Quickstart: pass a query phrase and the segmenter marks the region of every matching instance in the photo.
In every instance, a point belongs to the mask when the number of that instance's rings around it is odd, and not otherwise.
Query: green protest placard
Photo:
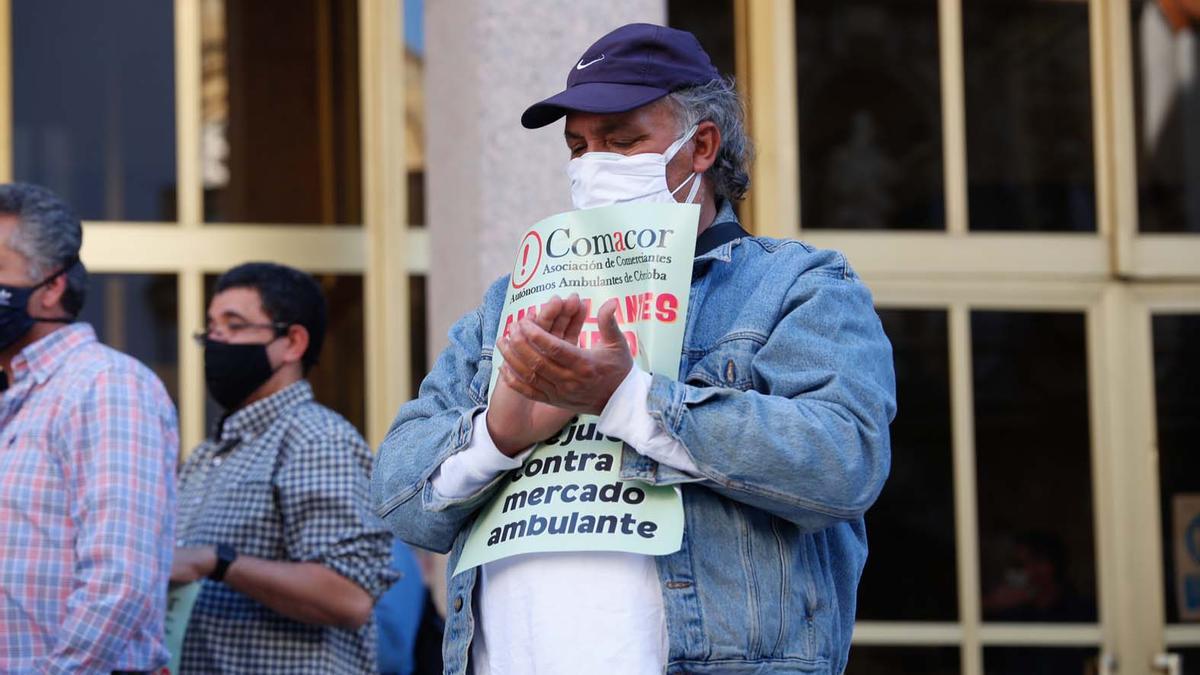
[[[647,204],[614,206],[561,213],[538,223],[522,237],[496,339],[503,337],[513,324],[552,298],[577,293],[585,303],[586,317],[578,343],[585,348],[601,341],[596,312],[608,299],[618,299],[617,319],[636,362],[644,370],[673,378],[677,377],[686,318],[699,213],[697,205]],[[538,445],[519,468],[509,473],[496,497],[479,514],[467,539],[455,573],[484,563],[524,553],[563,551],[617,551],[656,555],[672,554],[681,544],[684,523],[681,497],[676,489],[619,478],[623,443],[596,431],[597,416],[579,416],[555,436]],[[492,388],[494,392],[503,358],[498,349],[494,354]]]
[[[173,675],[180,673],[180,666],[184,636],[194,606],[202,585],[198,580],[172,589],[168,593],[165,626],[165,640],[170,656],[169,672]]]

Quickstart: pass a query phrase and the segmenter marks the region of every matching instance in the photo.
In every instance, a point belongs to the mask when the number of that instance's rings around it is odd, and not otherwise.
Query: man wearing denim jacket
[[[846,665],[855,614],[856,590],[867,552],[863,515],[882,489],[890,464],[888,426],[895,412],[891,351],[866,289],[840,254],[793,242],[751,237],[740,227],[731,205],[748,189],[749,148],[736,91],[718,74],[691,33],[637,23],[605,35],[572,63],[566,90],[527,109],[522,124],[535,129],[565,116],[572,196],[577,208],[637,201],[700,201],[701,216],[679,380],[646,373],[633,363],[609,304],[598,311],[601,343],[583,351],[573,344],[585,313],[577,297],[555,299],[494,343],[508,279],[503,277],[488,290],[480,307],[460,320],[416,399],[402,407],[379,453],[372,484],[379,512],[399,536],[417,546],[450,553],[452,572],[474,518],[532,446],[580,413],[600,414],[599,432],[624,440],[620,478],[681,487],[685,519],[682,548],[666,556],[592,552],[527,554],[489,563],[450,577],[444,651],[446,673],[841,673]],[[489,404],[488,391],[495,348],[506,360]]]

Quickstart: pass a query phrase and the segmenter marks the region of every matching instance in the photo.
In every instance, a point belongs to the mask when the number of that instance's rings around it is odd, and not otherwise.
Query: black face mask
[[[74,266],[76,260],[72,260],[62,269],[36,284],[28,287],[4,285],[0,285],[0,351],[5,350],[26,335],[37,321],[64,323],[72,323],[74,318],[53,318],[33,317],[28,312],[28,305],[31,297],[36,290],[50,283],[58,277],[64,274]]]
[[[205,339],[205,373],[208,392],[225,411],[233,411],[274,374],[267,352],[267,344],[234,344]]]

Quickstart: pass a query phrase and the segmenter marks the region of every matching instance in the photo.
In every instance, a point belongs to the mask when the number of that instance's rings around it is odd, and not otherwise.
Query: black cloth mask
[[[205,373],[207,389],[212,397],[227,413],[237,409],[248,397],[271,377],[275,371],[271,366],[267,351],[270,342],[261,344],[237,344],[205,339]]]
[[[60,270],[34,285],[25,287],[0,284],[0,351],[6,349],[28,334],[36,321],[63,323],[73,323],[75,318],[51,318],[31,316],[28,312],[28,305],[31,297],[36,290],[50,283],[58,277],[68,272],[78,261],[74,259]]]

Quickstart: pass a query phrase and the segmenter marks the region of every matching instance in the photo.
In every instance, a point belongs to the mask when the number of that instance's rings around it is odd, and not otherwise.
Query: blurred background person
[[[378,630],[378,662],[381,675],[440,675],[443,671],[441,647],[445,623],[435,606],[415,552],[406,544],[397,538],[392,547],[393,569],[402,576],[376,603],[375,613]]]
[[[203,584],[185,633],[180,670],[195,673],[361,673],[376,672],[374,602],[397,576],[389,567],[392,537],[372,513],[367,485],[373,457],[358,431],[341,416],[316,402],[305,374],[317,361],[325,336],[327,308],[319,286],[309,274],[272,263],[248,263],[230,270],[219,278],[207,314],[207,332],[196,337],[205,349],[205,374],[209,394],[226,411],[207,440],[194,450],[180,471],[180,538],[170,578],[176,584],[198,581]]]
[[[167,664],[163,627],[174,515],[174,472],[179,440],[175,411],[160,380],[138,361],[100,344],[91,325],[75,320],[85,302],[88,274],[79,257],[82,225],[64,202],[44,187],[15,183],[0,186],[0,582],[0,673],[150,671]]]

